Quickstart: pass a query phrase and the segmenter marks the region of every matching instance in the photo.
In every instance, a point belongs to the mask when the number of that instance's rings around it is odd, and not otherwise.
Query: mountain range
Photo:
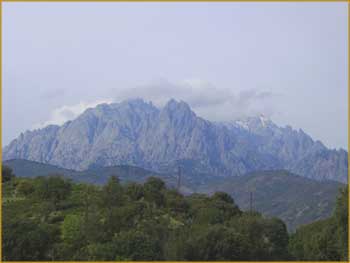
[[[75,119],[67,122],[62,125],[50,125],[44,128],[24,132],[3,149],[3,160],[16,159],[25,159],[59,166],[67,169],[84,170],[94,167],[100,167],[120,165],[131,165],[163,173],[173,173],[180,165],[185,176],[214,177],[229,177],[242,175],[255,171],[284,169],[302,176],[319,180],[335,180],[341,182],[347,182],[347,175],[348,167],[347,153],[344,149],[336,150],[328,149],[320,141],[316,141],[301,130],[294,130],[290,126],[279,127],[269,119],[262,116],[256,116],[229,122],[212,122],[197,116],[185,102],[172,99],[162,108],[158,108],[151,103],[146,102],[141,99],[132,99],[120,103],[104,104],[88,109]]]

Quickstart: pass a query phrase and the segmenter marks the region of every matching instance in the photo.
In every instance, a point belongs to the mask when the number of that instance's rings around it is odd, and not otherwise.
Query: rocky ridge
[[[162,109],[140,99],[135,99],[119,103],[103,104],[88,109],[74,120],[67,122],[61,126],[51,125],[44,128],[25,132],[3,149],[3,159],[24,159],[61,166],[70,169],[83,170],[92,166],[133,165],[156,171],[173,171],[178,165],[185,166],[183,171],[191,171],[212,176],[235,176],[254,171],[263,170],[285,169],[302,176],[319,180],[331,179],[343,182],[347,182],[347,152],[343,150],[330,150],[319,141],[315,141],[308,135],[301,130],[295,130],[290,127],[279,127],[270,120],[262,116],[253,117],[224,123],[218,123],[209,121],[197,116],[185,102],[181,101],[170,100]]]

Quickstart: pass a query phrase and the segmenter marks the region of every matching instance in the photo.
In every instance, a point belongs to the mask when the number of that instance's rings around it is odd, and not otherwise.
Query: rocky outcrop
[[[3,159],[24,159],[57,165],[65,168],[82,170],[92,166],[107,166],[124,164],[133,165],[157,171],[161,170],[172,169],[180,163],[190,163],[191,169],[197,172],[213,176],[235,176],[258,170],[286,169],[303,176],[321,180],[326,179],[333,179],[343,182],[347,182],[347,152],[343,150],[329,150],[320,141],[315,141],[301,130],[297,131],[289,127],[279,127],[270,120],[261,116],[248,118],[227,123],[216,123],[205,120],[197,116],[185,102],[169,101],[164,107],[160,109],[139,99],[110,104],[102,104],[87,110],[77,118],[60,126],[51,125],[43,129],[25,132],[3,149]]]

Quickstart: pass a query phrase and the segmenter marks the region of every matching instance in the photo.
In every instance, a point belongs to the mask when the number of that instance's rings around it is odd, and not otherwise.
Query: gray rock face
[[[261,116],[248,118],[227,123],[216,123],[205,120],[197,116],[185,102],[169,101],[164,107],[160,109],[140,99],[125,101],[121,103],[104,104],[88,109],[75,120],[67,122],[61,126],[52,125],[42,129],[25,132],[3,149],[3,160],[18,158],[52,164],[71,169],[83,170],[93,165],[98,166],[107,166],[125,164],[133,165],[157,171],[166,169],[181,161],[190,161],[191,167],[199,173],[209,174],[213,176],[234,176],[257,170],[286,169],[303,176],[321,180],[331,179],[343,182],[347,182],[347,152],[343,150],[329,150],[321,142],[313,140],[301,130],[297,131],[288,126],[284,128],[276,126],[272,121]]]

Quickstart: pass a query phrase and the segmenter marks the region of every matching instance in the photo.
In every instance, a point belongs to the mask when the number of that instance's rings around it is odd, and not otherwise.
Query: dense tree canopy
[[[14,178],[16,176],[13,173],[12,169],[9,167],[5,165],[3,166],[2,167],[2,183],[7,182]]]
[[[347,254],[346,248],[347,232],[347,193],[344,189],[339,196],[333,217],[301,228],[289,238],[285,224],[277,218],[267,218],[256,212],[242,212],[228,194],[221,192],[215,193],[211,196],[200,194],[185,196],[173,189],[167,189],[163,181],[151,176],[144,184],[130,183],[122,185],[117,176],[111,176],[108,182],[102,186],[74,183],[59,176],[38,177],[31,179],[17,178],[11,173],[10,179],[3,182],[3,260],[25,260],[29,261],[44,260],[91,260],[95,261],[118,260],[185,260],[189,261],[202,260],[222,261],[245,260],[318,260],[345,259]],[[10,173],[5,168],[2,173]]]

